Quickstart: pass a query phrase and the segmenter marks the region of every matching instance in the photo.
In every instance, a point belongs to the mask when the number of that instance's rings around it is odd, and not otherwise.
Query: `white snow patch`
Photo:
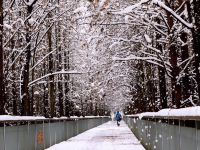
[[[129,23],[129,15],[126,15],[125,18],[125,23]]]
[[[39,95],[39,91],[35,91],[34,94],[35,95]]]
[[[150,37],[146,34],[144,36],[146,41],[148,42],[146,43],[151,43],[152,41]]]
[[[23,27],[25,24],[22,18],[19,18],[18,17],[17,22],[20,22]]]
[[[29,19],[28,20],[29,24],[32,25],[36,22],[35,19],[31,18]]]
[[[80,7],[75,10],[74,9],[74,13],[85,12],[87,11],[87,7],[83,6]]]
[[[8,29],[12,29],[12,26],[8,24],[4,24],[4,27]]]

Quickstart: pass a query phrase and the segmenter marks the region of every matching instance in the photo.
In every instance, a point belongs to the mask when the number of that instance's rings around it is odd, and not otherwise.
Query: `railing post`
[[[55,128],[54,137],[54,141],[53,145],[56,144],[57,138],[57,132]]]
[[[87,131],[89,129],[90,119],[85,123],[87,123],[85,128],[86,128]]]
[[[46,143],[45,138],[45,133],[44,120],[43,121],[43,146],[44,150],[46,147],[45,146],[45,141]]]
[[[17,150],[19,150],[19,125],[17,128]]]
[[[163,134],[163,129],[165,126],[165,124],[162,125],[161,123],[161,135],[160,133],[159,138],[161,138],[161,146],[162,150],[163,150],[163,136],[164,132]]]
[[[66,120],[63,120],[64,128],[64,134],[65,132],[64,137],[66,140],[67,138],[67,133]]]
[[[30,122],[28,120],[27,125],[27,131],[28,129],[27,134],[27,138],[29,142],[30,138]],[[18,128],[19,128],[19,127],[18,126]]]
[[[159,120],[155,119],[155,124],[156,132],[155,136],[154,149],[157,149],[157,142],[158,138],[157,134],[158,134],[157,128],[157,124],[159,124],[156,122],[160,120],[158,119]]]
[[[168,144],[170,150],[170,147],[171,143],[170,145],[171,141],[170,130],[169,125],[170,127],[170,120],[168,116],[168,128],[167,126],[168,130],[168,135],[167,135],[169,146]],[[174,120],[173,119],[173,121],[174,121]]]
[[[36,121],[34,121],[35,131],[35,139],[34,137],[35,143],[35,150],[37,149],[37,132]]]
[[[48,123],[49,133],[49,143],[50,143],[49,147],[52,146],[51,141],[51,134],[50,130],[51,132],[50,127],[50,118]]]
[[[79,129],[78,127],[79,127],[78,123],[79,125],[79,120],[76,120],[76,128],[77,126],[76,130],[77,128],[76,135],[78,135],[79,131],[78,133]]]
[[[196,148],[198,150],[199,150],[198,145],[198,123],[196,119],[195,122],[195,131],[196,129],[195,133],[195,137],[196,141],[195,140]]]
[[[179,150],[181,150],[181,128],[180,125],[181,127],[181,122],[179,118]]]
[[[4,143],[3,141],[4,145],[3,143],[4,147],[4,150],[6,150],[6,126],[4,121],[4,126],[3,135],[3,139]]]

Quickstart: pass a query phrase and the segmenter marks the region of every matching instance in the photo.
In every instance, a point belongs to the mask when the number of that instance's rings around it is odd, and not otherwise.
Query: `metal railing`
[[[140,119],[136,116],[132,117],[125,117],[124,119],[133,132],[147,150],[200,150],[200,118],[198,117],[144,117]]]
[[[70,119],[52,119],[38,120],[8,121],[0,121],[0,150],[43,150],[53,145],[66,140],[87,130],[102,124],[106,122],[111,118],[108,117],[98,117],[94,118],[90,118]]]

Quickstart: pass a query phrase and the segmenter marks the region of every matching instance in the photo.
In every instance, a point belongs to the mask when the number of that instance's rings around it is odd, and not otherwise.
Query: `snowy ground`
[[[126,124],[122,120],[120,127],[116,126],[116,122],[110,121],[108,122],[95,128],[89,130],[64,142],[55,145],[47,149],[48,150],[145,150],[138,140],[137,139],[132,133],[131,131]]]

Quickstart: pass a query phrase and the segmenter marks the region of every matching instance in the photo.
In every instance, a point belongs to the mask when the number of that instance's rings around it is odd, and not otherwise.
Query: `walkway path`
[[[106,123],[95,128],[89,130],[72,138],[64,142],[57,144],[53,146],[46,150],[145,150],[138,140],[137,139],[132,133],[131,131],[126,124],[122,121],[120,126],[118,127],[115,122],[110,121]]]

